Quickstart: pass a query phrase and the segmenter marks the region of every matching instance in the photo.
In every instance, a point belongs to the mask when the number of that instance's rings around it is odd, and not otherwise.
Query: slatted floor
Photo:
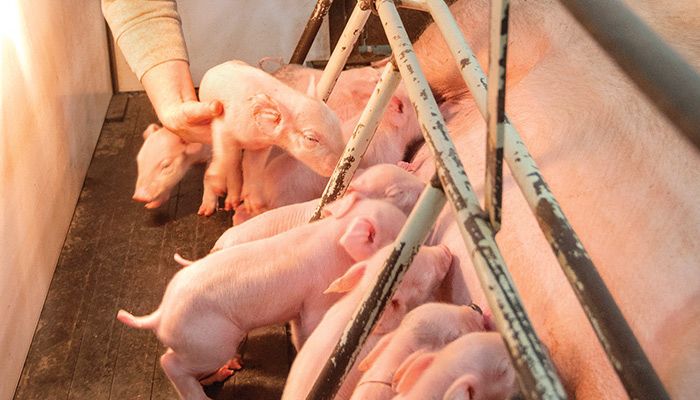
[[[159,366],[158,359],[164,350],[152,332],[128,328],[114,319],[118,309],[124,308],[138,315],[152,311],[158,306],[168,280],[179,268],[171,258],[175,251],[188,258],[203,257],[221,233],[230,225],[231,215],[221,211],[208,219],[195,215],[201,199],[203,166],[196,166],[181,182],[170,201],[157,210],[149,211],[131,200],[136,174],[135,158],[142,141],[141,133],[156,117],[144,93],[129,93],[114,96],[90,166],[15,396],[17,400],[44,399],[175,399],[177,395]],[[283,326],[257,330],[250,335],[242,350],[245,368],[224,383],[207,387],[207,394],[214,399],[279,399],[292,356]]]

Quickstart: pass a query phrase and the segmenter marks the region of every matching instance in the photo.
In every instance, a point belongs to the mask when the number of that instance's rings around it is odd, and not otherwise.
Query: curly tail
[[[190,265],[193,264],[193,261],[183,258],[182,256],[177,253],[175,253],[173,257],[176,262],[182,266],[185,267]]]
[[[148,315],[140,317],[137,317],[122,309],[118,311],[117,318],[118,320],[128,326],[139,329],[148,329],[155,330],[159,324],[160,318],[160,310],[156,310],[156,311]]]

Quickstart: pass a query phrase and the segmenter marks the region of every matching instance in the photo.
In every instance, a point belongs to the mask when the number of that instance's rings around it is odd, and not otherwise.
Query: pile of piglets
[[[200,215],[212,215],[219,196],[225,196],[224,208],[234,210],[234,226],[224,233],[205,258],[191,262],[176,256],[182,267],[169,284],[159,308],[143,318],[119,310],[118,319],[131,327],[153,330],[167,348],[160,363],[183,399],[207,399],[201,385],[225,379],[238,367],[236,348],[249,330],[269,324],[290,322],[297,353],[282,398],[304,400],[365,292],[374,285],[391,245],[436,166],[428,149],[421,145],[420,125],[404,88],[399,86],[384,114],[368,153],[344,197],[323,207],[324,219],[308,224],[322,190],[379,78],[379,70],[369,67],[344,70],[328,103],[318,100],[315,90],[321,71],[287,64],[270,74],[235,60],[210,69],[200,87],[201,99],[223,101],[225,113],[213,121],[211,143],[188,143],[156,124],[147,127],[138,157],[138,177],[134,198],[152,209],[161,206],[192,164],[208,162]],[[598,48],[557,1],[546,0],[512,0],[511,19],[506,108],[511,122],[516,126],[672,398],[689,399],[700,393],[700,323],[700,243],[695,239],[700,228],[700,155],[644,97],[603,51]],[[507,399],[518,393],[517,378],[503,341],[494,330],[492,315],[451,209],[445,208],[337,394],[336,399]],[[503,228],[497,240],[532,322],[556,366],[569,396],[584,399],[627,397],[516,184],[506,170],[504,181]],[[477,195],[483,195],[485,124],[436,27],[429,26],[414,46]],[[700,67],[700,45],[693,33],[700,29],[693,2],[627,1],[641,15],[695,67]],[[488,28],[474,21],[489,13],[487,1],[459,0],[450,6],[468,42],[483,65],[488,55]]]

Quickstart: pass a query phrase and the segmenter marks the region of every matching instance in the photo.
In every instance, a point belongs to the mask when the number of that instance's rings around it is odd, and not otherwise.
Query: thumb
[[[181,112],[188,124],[195,124],[206,123],[223,113],[223,105],[218,99],[207,103],[191,101],[182,104]]]

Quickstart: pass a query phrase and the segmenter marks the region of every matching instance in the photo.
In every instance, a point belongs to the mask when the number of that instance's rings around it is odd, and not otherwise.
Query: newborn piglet
[[[284,400],[305,399],[363,297],[365,293],[373,287],[387,257],[392,250],[392,246],[387,246],[378,252],[369,260],[355,264],[346,273],[331,284],[325,292],[330,293],[349,293],[330,308],[296,357],[289,373],[282,398]],[[433,292],[444,277],[450,264],[451,255],[444,246],[424,247],[420,249],[398,288],[366,342],[360,357],[367,353],[383,335],[396,328],[406,312],[431,299]],[[349,398],[361,373],[357,368],[352,368],[335,398],[336,400]]]
[[[518,392],[516,376],[503,340],[498,332],[475,332],[467,334],[452,342],[437,352],[421,352],[406,360],[399,368],[394,378],[394,387],[399,394],[394,400],[455,400],[462,399],[501,400],[510,398]]]
[[[352,400],[374,400],[391,399],[396,395],[391,386],[392,379],[399,366],[413,353],[420,350],[434,351],[440,349],[450,342],[467,333],[485,330],[483,316],[478,308],[441,303],[429,303],[420,306],[407,314],[397,329],[383,337],[372,350],[358,366],[359,371],[365,371],[357,387],[353,393]]]
[[[322,293],[329,283],[345,272],[354,262],[368,258],[379,248],[393,240],[405,221],[405,215],[393,205],[380,200],[364,199],[355,193],[325,207],[326,218],[313,223],[301,226],[270,238],[254,241],[212,254],[178,271],[168,285],[160,305],[151,315],[136,317],[121,309],[117,317],[120,321],[132,327],[153,330],[159,339],[168,349],[161,359],[161,365],[183,399],[207,399],[198,380],[215,373],[237,354],[237,347],[248,331],[259,327],[295,320],[300,328],[295,339],[297,346],[307,337],[338,296],[330,296]]]

